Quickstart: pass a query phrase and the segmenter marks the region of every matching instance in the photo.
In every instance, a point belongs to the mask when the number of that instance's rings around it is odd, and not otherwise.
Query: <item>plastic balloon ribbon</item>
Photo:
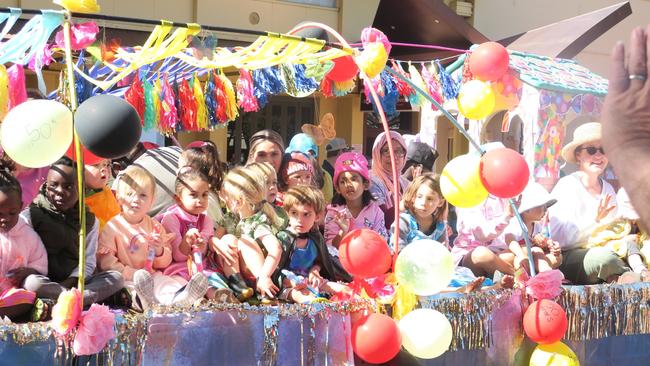
[[[200,82],[197,73],[194,73],[194,77],[192,80],[192,87],[194,98],[196,105],[196,126],[198,130],[208,130],[208,120],[206,102]]]
[[[152,83],[145,79],[143,83],[144,97],[145,104],[144,119],[144,129],[149,130],[155,127],[156,122],[155,113],[153,87]]]
[[[257,99],[254,94],[254,87],[252,79],[249,71],[244,69],[239,69],[240,75],[236,85],[237,93],[237,99],[239,107],[243,109],[244,112],[257,112],[260,108]]]
[[[209,73],[208,79],[205,85],[205,93],[204,91],[205,99],[206,111],[208,120],[208,124],[211,128],[217,125],[218,121],[216,114],[217,104],[216,95],[215,78],[214,71]]]
[[[144,91],[142,83],[138,74],[135,76],[131,85],[126,91],[124,95],[124,99],[136,109],[144,127],[145,102]]]
[[[178,99],[180,102],[180,118],[181,126],[184,131],[196,131],[196,102],[192,91],[187,80],[183,79],[180,83],[178,93]]]
[[[175,132],[178,121],[178,113],[176,105],[176,98],[169,82],[166,73],[163,78],[162,82],[158,81],[160,85],[160,109],[161,107],[159,124],[162,130]],[[185,106],[181,103],[182,107],[188,108],[190,106]],[[184,80],[185,86],[188,83]]]
[[[413,65],[409,63],[408,72],[410,76],[410,80],[418,87],[423,90],[427,89],[426,85],[422,77],[418,71]],[[415,92],[414,94],[409,96],[409,101],[411,105],[416,106],[423,106],[426,100]]]
[[[6,69],[4,65],[0,65],[0,120],[3,120],[8,111],[9,95],[9,78]]]
[[[9,102],[8,109],[10,110],[16,106],[26,101],[27,100],[27,96],[25,84],[25,78],[24,69],[21,64],[13,64],[7,71],[9,82]]]

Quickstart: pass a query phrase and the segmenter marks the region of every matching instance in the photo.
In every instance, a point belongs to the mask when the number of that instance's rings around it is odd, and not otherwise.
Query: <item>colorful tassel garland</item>
[[[284,86],[285,84],[287,94],[291,95],[295,95],[299,93],[299,91],[297,88],[295,78],[295,69],[288,64],[281,64],[280,67],[281,72],[281,76],[283,80]]]
[[[238,80],[236,85],[237,93],[237,101],[240,108],[245,112],[257,112],[260,108],[257,99],[254,94],[254,87],[251,75],[249,71],[244,69],[240,69],[240,76]]]
[[[428,68],[424,66],[422,68],[422,77],[426,85],[426,90],[433,99],[440,104],[444,103],[441,93],[441,88],[434,75],[435,71],[432,66]],[[437,108],[432,102],[431,107],[433,110],[437,110]]]
[[[293,64],[293,71],[295,86],[298,91],[303,93],[306,92],[312,92],[316,90],[319,85],[315,79],[305,76],[306,66],[302,64]]]
[[[163,109],[161,105],[163,96],[162,93],[162,87],[160,79],[157,79],[153,84],[153,99],[154,113],[155,123],[158,127],[158,130],[162,133],[166,135],[172,134],[175,131],[168,126],[161,123],[162,121],[162,113]]]
[[[380,100],[385,113],[388,118],[394,117],[397,113],[397,103],[399,95],[394,82],[390,75],[387,71],[382,71],[380,75],[384,93]]]
[[[253,82],[253,87],[254,95],[258,102],[259,108],[264,108],[268,101],[267,91],[269,87],[267,79],[263,69],[259,69],[257,70],[253,70],[251,74]]]
[[[9,78],[5,66],[0,64],[0,120],[3,120],[6,115],[8,111],[9,97]]]
[[[223,122],[231,121],[235,120],[239,114],[238,106],[235,91],[232,82],[224,75],[220,73],[219,77],[225,97],[224,99],[225,107],[226,118]],[[218,100],[218,103],[221,104],[221,100]]]
[[[228,120],[227,110],[228,108],[228,97],[225,88],[224,82],[220,75],[215,78],[215,89],[216,105],[217,107],[216,112],[216,116],[217,120],[221,123],[226,123]]]
[[[144,125],[145,102],[144,91],[139,75],[134,78],[132,83],[126,91],[124,95],[124,99],[130,104],[134,107],[140,117],[142,125]]]
[[[187,79],[183,79],[180,83],[179,87],[178,96],[178,100],[180,100],[180,116],[181,128],[185,131],[196,131],[196,102],[194,98],[193,92],[189,85]]]
[[[443,95],[446,100],[455,99],[457,98],[459,90],[459,84],[456,83],[451,76],[441,64],[437,59],[435,62],[439,73],[439,77],[440,83],[442,87],[442,91]]]
[[[165,75],[161,84],[160,108],[161,108],[159,125],[163,126],[163,129],[172,132],[176,130],[178,119],[178,113],[175,102],[176,98],[172,87],[169,82],[167,75]]]
[[[332,91],[334,96],[341,97],[346,95],[353,91],[356,85],[356,80],[354,79],[353,79],[341,82],[334,82],[333,84]]]
[[[8,110],[10,110],[16,106],[26,101],[27,97],[25,82],[25,78],[24,69],[22,65],[18,64],[13,64],[7,71],[8,78],[9,82],[9,101]]]
[[[322,81],[320,86],[321,92],[325,97],[333,97],[334,95],[333,90],[333,86],[334,82],[330,79],[326,77],[324,77]]]
[[[154,96],[154,88],[152,83],[145,78],[143,83],[144,97],[145,104],[144,119],[144,129],[149,130],[155,127],[156,123],[155,110],[155,104],[154,99],[158,96]]]
[[[215,82],[215,78],[214,71],[209,73],[207,81],[205,85],[205,92],[204,90],[206,110],[208,121],[209,127],[213,127],[218,124],[218,120],[216,115],[217,109],[216,91]]]
[[[400,96],[408,97],[414,93],[414,90],[404,81],[396,77],[392,79],[395,82],[396,88]],[[392,60],[392,69],[401,75],[409,78],[408,74],[404,70],[399,63]]]
[[[195,102],[196,106],[196,127],[199,131],[203,131],[208,129],[208,120],[206,102],[198,75],[195,72],[192,82],[192,88]]]
[[[421,89],[426,91],[427,89],[426,85],[422,77],[418,71],[414,66],[410,64],[408,68],[408,72],[410,76],[411,80],[415,85]],[[412,106],[421,106],[425,103],[425,99],[417,93],[415,93],[409,96],[409,101]]]

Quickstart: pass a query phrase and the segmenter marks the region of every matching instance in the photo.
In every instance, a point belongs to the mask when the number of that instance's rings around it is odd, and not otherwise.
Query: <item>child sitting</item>
[[[231,170],[224,179],[221,195],[230,211],[238,216],[241,220],[235,229],[235,235],[226,235],[221,240],[227,243],[235,242],[242,258],[242,272],[249,283],[254,285],[262,302],[267,303],[273,298],[279,290],[277,284],[273,282],[272,277],[280,260],[282,250],[279,241],[275,236],[276,231],[273,227],[278,227],[281,223],[272,205],[267,202],[267,192],[264,176],[247,168],[238,167]]]
[[[179,275],[189,280],[191,274],[198,272],[202,272],[209,277],[210,286],[206,295],[209,299],[218,299],[222,302],[227,301],[235,302],[232,298],[232,291],[241,302],[253,295],[253,290],[247,286],[239,272],[239,256],[237,250],[226,243],[214,237],[214,224],[211,218],[205,213],[208,206],[210,190],[208,179],[201,171],[185,166],[179,170],[176,181],[175,194],[175,200],[176,204],[167,209],[163,215],[161,223],[168,232],[174,235],[171,243],[174,263],[164,271],[165,275]],[[216,271],[221,268],[229,281],[227,285]],[[188,260],[193,263],[192,273],[188,272]]]
[[[115,270],[121,272],[128,287],[133,288],[143,310],[147,310],[154,304],[159,302],[164,305],[175,304],[186,306],[203,297],[207,289],[207,280],[204,275],[198,274],[189,281],[180,276],[166,276],[161,272],[170,265],[172,258],[171,242],[173,235],[166,232],[162,225],[147,215],[153,203],[155,195],[155,180],[149,172],[140,167],[133,165],[124,170],[117,183],[117,196],[122,212],[109,221],[101,233],[98,253],[99,267],[103,270]]]
[[[561,265],[562,259],[561,249],[558,243],[552,240],[548,237],[549,233],[543,233],[545,225],[540,223],[546,218],[546,213],[548,208],[557,202],[546,190],[543,186],[535,182],[529,182],[522,193],[521,200],[518,210],[529,234],[530,241],[533,245],[532,250],[534,264],[538,273],[558,268]],[[508,244],[510,252],[514,255],[514,259],[513,263],[516,269],[523,268],[529,273],[529,264],[527,248],[519,222],[514,217],[505,231],[505,239]]]
[[[106,223],[115,216],[120,213],[120,207],[112,191],[107,185],[110,175],[110,161],[106,158],[94,164],[86,164],[84,171],[84,179],[86,191],[85,196],[85,202],[89,209],[99,221],[100,232]]]
[[[279,227],[275,228],[279,231],[284,230],[288,224],[288,218],[285,210],[281,207],[276,205],[276,200],[278,193],[278,184],[277,175],[271,164],[267,162],[253,162],[246,165],[246,169],[256,172],[266,177],[267,198],[267,202],[273,205],[277,215],[281,219],[282,223]]]
[[[375,231],[384,238],[389,238],[385,226],[383,212],[374,200],[369,190],[370,183],[367,159],[357,152],[345,152],[338,157],[335,164],[334,185],[336,192],[331,205],[328,205],[325,220],[325,240],[332,255],[338,256],[338,247],[343,237],[352,230],[362,228],[367,228]]]
[[[36,299],[36,294],[21,288],[27,276],[35,274],[47,275],[47,254],[40,238],[28,224],[19,215],[22,205],[21,199],[22,195],[20,184],[10,173],[0,169],[0,317],[7,316],[13,321],[30,311]]]
[[[285,300],[290,300],[297,303],[308,303],[315,299],[322,292],[333,294],[348,290],[347,286],[334,281],[351,281],[351,277],[332,260],[325,244],[324,239],[316,224],[318,217],[324,213],[325,203],[322,192],[311,186],[299,185],[288,190],[285,196],[284,207],[289,217],[289,227],[277,235],[282,245],[283,253],[279,265],[283,289],[279,297]],[[303,280],[295,276],[301,276]]]
[[[306,154],[299,152],[291,152],[284,155],[280,169],[278,173],[278,186],[279,192],[277,196],[278,205],[282,206],[284,193],[290,188],[297,185],[314,185],[314,168],[311,160]]]
[[[99,225],[93,214],[86,209],[85,268],[79,269],[79,232],[81,228],[78,206],[79,197],[76,176],[76,166],[68,157],[63,157],[51,166],[41,191],[27,210],[23,211],[23,216],[41,238],[47,252],[48,262],[47,275],[33,274],[27,277],[24,284],[25,288],[36,293],[39,298],[57,299],[60,293],[77,285],[80,271],[83,270],[85,275],[84,295],[84,305],[89,306],[93,303],[103,301],[123,288],[123,278],[119,272],[111,271],[95,273]]]

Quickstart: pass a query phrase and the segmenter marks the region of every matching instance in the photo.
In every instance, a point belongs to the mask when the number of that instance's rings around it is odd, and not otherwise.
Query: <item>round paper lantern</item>
[[[435,294],[439,292],[447,286],[451,280],[454,270],[454,263],[450,252],[440,243],[433,240],[418,240],[408,245],[400,252],[396,262],[395,270],[395,274],[400,284],[408,287],[415,294],[421,296],[427,296]]]
[[[335,63],[333,67],[326,76],[330,79],[334,81],[340,82],[347,81],[355,77],[358,71],[358,68],[352,56],[344,56],[331,60]]]
[[[140,138],[142,130],[140,118],[136,110],[127,102],[120,98],[110,95],[97,95],[88,99],[80,105],[75,114],[75,129],[82,144],[90,151],[99,157],[111,159],[127,155],[136,145]]]
[[[341,241],[339,248],[339,258],[341,263],[348,273],[362,278],[375,277],[385,273],[391,268],[391,253],[385,240],[375,231],[368,229],[357,229],[348,233]]]
[[[17,163],[26,167],[35,168],[47,166],[53,163],[64,155],[72,140],[73,134],[72,114],[69,108],[63,104],[52,100],[31,100],[14,107],[5,117],[0,129],[0,141],[5,152]]]
[[[472,75],[479,80],[488,81],[494,81],[500,78],[503,74],[507,72],[509,65],[509,55],[507,50],[501,44],[494,42],[485,42],[472,51],[469,57],[469,68]]]
[[[84,165],[93,165],[99,163],[106,158],[99,157],[94,154],[87,149],[82,145],[81,146],[83,151]],[[65,154],[68,157],[74,161],[77,161],[76,155],[76,151],[74,147],[74,141],[68,149]]]
[[[439,356],[448,350],[452,340],[452,326],[444,314],[432,309],[417,309],[410,312],[399,321],[399,328],[401,332],[402,340],[402,344],[408,352],[417,357],[424,359],[431,359]]]
[[[524,330],[527,336],[536,343],[543,344],[549,344],[557,342],[562,339],[567,329],[568,323],[566,314],[562,307],[553,301],[547,299],[543,299],[538,301],[533,302],[525,312],[523,320]]]
[[[575,353],[567,346],[561,342],[556,342],[556,343],[544,345],[538,345],[532,353],[529,364],[531,366],[579,366],[580,363]]]
[[[488,197],[488,192],[482,184],[479,172],[481,159],[478,155],[472,154],[466,154],[457,157],[448,162],[443,171],[440,178],[440,187],[444,197],[451,204],[457,207],[466,208],[473,207],[483,202]]]
[[[460,113],[468,119],[479,120],[486,118],[494,109],[495,105],[495,97],[494,92],[490,85],[479,80],[472,80],[463,84],[460,88],[457,101]]]
[[[363,360],[370,363],[383,363],[389,361],[399,353],[402,341],[399,329],[395,321],[386,315],[382,314],[373,313],[358,320],[352,324],[352,346],[355,354]]]
[[[489,151],[482,156],[480,166],[480,175],[481,181],[486,190],[495,196],[502,198],[510,198],[519,195],[524,189],[528,183],[530,175],[528,166],[523,156],[514,150],[507,148],[498,148]]]

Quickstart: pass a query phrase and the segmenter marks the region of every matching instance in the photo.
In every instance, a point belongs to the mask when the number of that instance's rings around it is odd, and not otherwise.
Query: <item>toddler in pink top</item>
[[[174,234],[172,242],[172,251],[174,263],[164,272],[168,275],[181,275],[189,280],[190,274],[202,272],[207,276],[210,284],[206,296],[210,299],[218,299],[222,301],[233,301],[230,288],[240,301],[253,296],[253,289],[246,285],[239,269],[239,254],[235,247],[231,247],[229,240],[220,240],[214,236],[214,222],[206,213],[210,191],[210,186],[207,176],[202,172],[189,166],[184,166],[178,171],[175,187],[175,204],[166,210],[161,221],[167,231]],[[221,276],[220,271],[224,272],[227,278]]]
[[[388,236],[385,225],[383,212],[375,201],[369,190],[370,182],[368,168],[368,163],[364,156],[356,152],[347,152],[340,155],[336,160],[333,181],[336,192],[331,204],[327,208],[325,219],[325,239],[328,249],[333,256],[338,256],[338,247],[341,240],[348,232],[360,228],[367,228],[377,232],[386,240]]]
[[[35,300],[35,293],[21,288],[26,277],[33,274],[47,275],[48,266],[46,250],[39,236],[19,215],[21,211],[22,203],[21,199],[22,195],[20,184],[11,174],[3,169],[0,173],[0,316],[7,316],[12,319],[30,311]]]
[[[103,270],[116,270],[121,272],[128,287],[133,287],[144,310],[148,309],[151,305],[159,302],[164,305],[175,304],[182,306],[190,305],[204,296],[208,286],[207,279],[199,272],[188,281],[185,277],[177,275],[166,275],[162,272],[172,263],[172,250],[171,241],[174,235],[166,232],[163,226],[148,216],[147,213],[151,207],[155,194],[155,180],[149,172],[140,167],[133,165],[126,169],[119,179],[117,185],[117,196],[122,212],[109,221],[101,232],[99,238],[98,259],[99,267]]]

